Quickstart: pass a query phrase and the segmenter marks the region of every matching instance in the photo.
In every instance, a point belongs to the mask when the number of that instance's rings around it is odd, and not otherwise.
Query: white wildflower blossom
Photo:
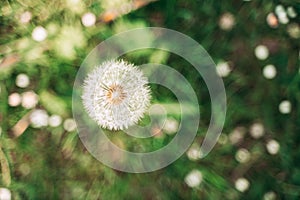
[[[147,86],[148,80],[139,69],[132,64],[119,60],[121,61],[108,61],[103,63],[88,74],[84,82],[82,98],[84,107],[91,118],[95,120],[101,127],[113,130],[121,130],[137,123],[143,116],[150,103],[150,88]]]
[[[62,123],[62,119],[61,116],[57,115],[54,115],[50,116],[48,120],[48,124],[52,127],[57,127]]]
[[[274,155],[278,153],[280,149],[280,145],[277,141],[272,139],[273,140],[268,141],[268,143],[266,145],[267,150],[270,154]]]
[[[250,134],[254,139],[258,139],[262,137],[263,135],[264,137],[265,131],[263,124],[259,123],[255,123],[251,125],[250,130]]]
[[[291,105],[290,101],[286,100],[282,101],[279,105],[279,111],[283,114],[287,114],[291,112],[292,105]]]
[[[255,49],[255,53],[256,57],[260,60],[264,60],[268,58],[269,54],[269,51],[267,47],[263,45],[258,45]]]
[[[69,132],[74,131],[75,130],[77,126],[76,127],[76,123],[74,119],[66,119],[63,125],[64,129]]]
[[[198,170],[195,169],[193,170],[187,174],[187,175],[184,180],[187,185],[192,188],[195,187],[199,186],[201,183],[203,179],[202,173]]]
[[[270,192],[265,193],[263,197],[263,200],[275,200],[276,198],[276,193],[272,191],[268,191]]]
[[[49,117],[46,111],[45,110],[37,109],[35,110],[31,113],[29,119],[30,117],[30,120],[32,127],[37,128],[39,128],[44,127],[48,125],[48,117]]]
[[[0,188],[0,200],[11,200],[11,193],[9,189],[5,188],[1,187],[3,188]]]
[[[249,188],[250,184],[248,180],[244,178],[240,178],[236,180],[235,183],[235,187],[238,191],[243,192],[244,192]]]

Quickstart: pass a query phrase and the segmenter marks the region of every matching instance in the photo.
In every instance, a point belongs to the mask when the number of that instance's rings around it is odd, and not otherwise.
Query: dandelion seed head
[[[84,107],[91,118],[97,122],[97,124],[104,128],[112,130],[122,130],[138,122],[143,116],[150,103],[150,90],[148,86],[148,80],[139,69],[132,64],[119,60],[121,61],[108,61],[103,63],[88,74],[84,82],[82,98]]]

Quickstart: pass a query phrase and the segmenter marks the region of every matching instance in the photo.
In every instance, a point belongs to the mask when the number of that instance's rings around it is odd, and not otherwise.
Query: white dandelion
[[[84,107],[91,118],[97,122],[101,127],[113,130],[121,130],[137,123],[143,116],[150,103],[150,90],[147,79],[139,69],[132,64],[119,60],[121,61],[107,61],[102,64],[89,73],[84,81],[82,98]]]

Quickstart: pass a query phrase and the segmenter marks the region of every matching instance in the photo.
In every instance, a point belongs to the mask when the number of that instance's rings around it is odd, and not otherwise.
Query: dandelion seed
[[[82,98],[84,107],[91,118],[97,122],[101,127],[113,130],[121,130],[127,128],[132,125],[137,123],[143,116],[150,103],[150,88],[147,86],[148,82],[146,78],[140,70],[132,64],[119,60],[121,61],[109,61],[102,64],[95,69],[90,73],[88,75],[84,82]]]

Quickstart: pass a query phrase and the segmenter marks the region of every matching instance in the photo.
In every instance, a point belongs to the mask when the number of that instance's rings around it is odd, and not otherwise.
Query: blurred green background
[[[250,1],[234,0],[226,1],[210,0],[162,0],[158,1],[136,0],[46,0],[1,0],[0,16],[0,162],[1,168],[0,187],[0,200],[15,199],[213,199],[262,199],[266,200],[285,199],[300,199],[300,57],[300,0],[254,0]],[[79,140],[72,114],[72,90],[77,70],[85,57],[97,44],[115,34],[129,29],[150,26],[155,26],[173,29],[189,36],[201,44],[208,52],[217,65],[216,71],[223,78],[226,89],[228,105],[225,127],[218,143],[207,157],[199,160],[199,148],[205,135],[210,118],[210,99],[204,82],[190,65],[183,59],[167,52],[153,50],[133,55],[127,55],[129,61],[139,64],[154,62],[168,65],[180,71],[190,82],[198,95],[201,111],[201,121],[195,141],[187,152],[171,165],[158,171],[144,174],[128,174],[108,168],[91,156]],[[160,148],[166,145],[178,127],[179,119],[176,113],[171,113],[166,127],[162,130],[152,129],[160,132],[159,137],[154,137],[148,145],[154,148]],[[153,101],[170,104],[175,101],[172,93],[165,88],[153,86]],[[116,133],[110,139],[123,148],[139,151],[147,148],[133,140],[126,142],[123,135]]]

